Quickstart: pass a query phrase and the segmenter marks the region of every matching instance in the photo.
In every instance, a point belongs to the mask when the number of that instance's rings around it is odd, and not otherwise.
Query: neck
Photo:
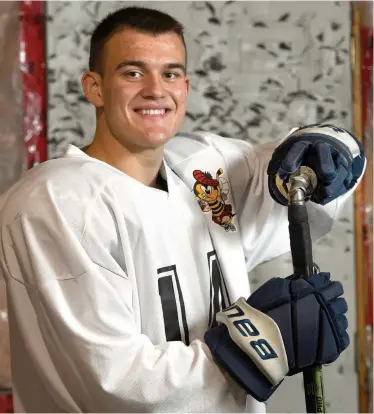
[[[95,134],[93,142],[86,150],[86,154],[90,156],[106,163],[114,167],[143,184],[150,187],[159,188],[159,183],[157,179],[162,162],[163,156],[163,147],[151,149],[131,149],[125,147],[115,139],[106,139]]]

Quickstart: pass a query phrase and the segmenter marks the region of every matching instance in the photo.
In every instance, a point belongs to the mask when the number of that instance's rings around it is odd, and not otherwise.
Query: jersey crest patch
[[[222,177],[223,172],[222,168],[219,168],[216,173],[216,177],[214,180],[210,172],[204,172],[200,170],[193,170],[193,176],[196,180],[193,186],[193,191],[198,201],[201,210],[205,213],[211,213],[213,222],[224,228],[226,232],[236,231],[236,226],[231,222],[236,213],[232,213],[232,204],[226,204],[229,191],[229,185],[227,180]]]

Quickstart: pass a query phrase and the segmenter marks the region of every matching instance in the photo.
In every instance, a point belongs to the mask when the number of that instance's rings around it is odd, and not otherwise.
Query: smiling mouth
[[[141,115],[160,116],[164,115],[169,112],[170,112],[170,109],[164,108],[162,109],[139,109],[135,110],[135,112]]]

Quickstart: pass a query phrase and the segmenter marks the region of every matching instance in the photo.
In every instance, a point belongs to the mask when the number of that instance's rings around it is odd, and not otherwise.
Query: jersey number
[[[190,342],[189,337],[189,332],[187,323],[185,306],[176,266],[173,265],[157,269],[157,272],[159,276],[158,285],[164,319],[165,333],[167,341],[182,341],[188,346]],[[215,317],[216,313],[230,305],[230,302],[226,287],[215,251],[212,251],[207,254],[210,278],[210,293],[209,316],[209,327],[214,327],[217,323]]]

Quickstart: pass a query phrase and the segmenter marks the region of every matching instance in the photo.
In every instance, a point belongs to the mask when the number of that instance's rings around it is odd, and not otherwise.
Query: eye
[[[173,72],[166,72],[165,74],[164,72],[164,77],[169,80],[173,80],[181,76],[179,73]]]
[[[206,193],[209,194],[211,194],[212,188],[213,187],[209,186],[206,188]]]
[[[133,70],[126,72],[124,75],[132,79],[139,79],[141,76],[142,75],[141,72]]]

